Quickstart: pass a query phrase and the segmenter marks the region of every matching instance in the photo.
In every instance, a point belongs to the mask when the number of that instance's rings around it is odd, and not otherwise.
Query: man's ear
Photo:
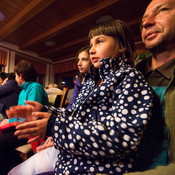
[[[21,73],[20,74],[19,76],[22,81],[23,79],[23,77]]]

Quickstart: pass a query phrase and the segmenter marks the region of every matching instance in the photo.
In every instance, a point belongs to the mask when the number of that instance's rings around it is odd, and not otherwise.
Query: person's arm
[[[0,98],[5,97],[3,96],[8,96],[10,94],[14,91],[14,87],[13,89],[15,82],[16,84],[18,83],[14,80],[9,80],[8,82],[0,86]]]
[[[37,153],[49,147],[52,147],[53,145],[52,137],[48,137],[46,141],[45,141],[43,145],[38,146],[36,149],[36,153]]]
[[[93,158],[97,156],[100,157],[115,157],[118,159],[129,156],[132,151],[136,151],[139,144],[143,135],[144,130],[149,121],[152,107],[152,94],[150,88],[146,82],[142,79],[140,74],[136,75],[133,78],[134,72],[124,78],[126,83],[127,78],[131,82],[126,85],[121,82],[118,86],[114,87],[111,84],[110,87],[106,85],[103,89],[105,95],[113,88],[113,93],[108,101],[111,101],[111,106],[104,106],[104,108],[101,112],[97,109],[84,111],[77,111],[76,118],[74,115],[68,116],[58,116],[55,122],[54,129],[55,127],[53,138],[58,141],[55,145],[58,150],[60,146],[61,147],[72,153],[91,157]],[[102,105],[103,96],[97,94],[97,103],[99,103],[99,106]],[[81,118],[85,120],[89,113],[91,120],[88,122],[81,122]],[[79,108],[83,109],[90,105],[90,101],[88,102]],[[68,135],[70,137],[63,137]],[[105,113],[103,118],[103,112]],[[138,85],[137,89],[135,86]],[[83,151],[86,150],[86,153]],[[103,84],[105,85],[105,81]]]
[[[72,98],[71,98],[68,106],[67,107],[68,109],[72,108],[72,104],[75,102],[76,98],[78,95],[80,91],[82,86],[78,78],[78,75],[76,81],[74,88],[73,94]]]
[[[43,109],[43,105],[38,102],[32,101],[25,101],[26,105],[24,107],[23,105],[11,106],[7,111],[6,109],[6,113],[9,119],[10,118],[18,118],[22,117],[27,119],[27,121],[29,121],[33,120],[32,117],[32,113],[34,112],[38,112],[42,110]]]
[[[6,112],[8,117],[11,118],[15,118],[13,117],[19,118],[21,117],[26,118],[26,122],[21,124],[18,124],[18,126],[16,126],[17,132],[16,130],[15,135],[20,139],[31,137],[35,137],[31,139],[30,139],[28,143],[30,143],[38,140],[45,137],[47,134],[47,136],[51,136],[55,120],[55,117],[56,119],[58,113],[60,114],[62,111],[53,107],[50,107],[44,106],[37,102],[27,101],[26,102],[27,105],[23,106],[21,105],[10,107],[10,109]],[[44,111],[42,112],[37,112],[39,111]],[[63,111],[65,110],[63,109],[62,109]],[[52,116],[51,114],[52,112]],[[39,117],[39,121],[38,119]],[[49,119],[49,123],[48,121]]]
[[[28,142],[29,143],[33,143],[31,142],[37,141],[41,139],[46,137],[47,123],[51,114],[47,112],[33,112],[31,116],[37,119],[39,118],[39,120],[36,120],[28,122],[23,123],[16,126],[17,131],[14,133],[16,137],[17,135],[18,137],[18,139],[22,139],[32,137]]]
[[[34,119],[36,118],[32,117],[32,113],[38,111],[40,111],[43,107],[43,105],[37,102],[33,101],[26,101],[24,102],[28,105],[23,106],[23,105],[12,106],[7,110],[6,111],[6,115],[7,115],[9,119],[9,123],[11,123],[15,121],[23,122],[26,118],[26,121],[36,120]]]
[[[166,118],[165,116],[167,128],[169,132],[168,152],[168,156],[169,161],[170,161],[168,165],[164,166],[158,166],[153,169],[147,170],[140,172],[134,172],[126,174],[124,175],[174,175],[175,173],[175,137],[175,124],[174,115],[175,111],[174,104],[175,95],[174,86],[174,81],[170,81],[172,82],[166,92],[165,105],[165,110]],[[159,110],[158,108],[157,111]]]

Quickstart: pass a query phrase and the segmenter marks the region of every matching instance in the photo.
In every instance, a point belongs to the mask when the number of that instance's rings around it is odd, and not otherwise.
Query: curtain
[[[54,67],[54,74],[59,74],[72,71],[78,70],[77,63],[77,59],[72,60],[66,61],[56,64]]]
[[[6,66],[7,64],[7,51],[1,50],[0,51],[0,65]]]
[[[38,74],[40,74],[45,75],[47,72],[47,64],[40,62],[34,60],[29,58],[29,56],[27,56],[20,54],[16,54],[15,61],[15,65],[22,60],[26,60],[33,64]]]

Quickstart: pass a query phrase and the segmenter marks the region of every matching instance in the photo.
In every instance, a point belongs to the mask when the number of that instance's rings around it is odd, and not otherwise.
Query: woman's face
[[[78,65],[77,63],[79,71],[79,72],[85,74],[85,76],[88,72],[89,74],[90,69],[91,61],[90,63],[89,55],[86,51],[82,51],[84,52],[79,53],[78,58]]]
[[[116,55],[116,43],[114,38],[110,36],[102,35],[97,36],[93,37],[90,41],[90,46],[91,48],[89,52],[90,53],[90,57],[91,61],[95,68],[100,68],[100,60],[105,58],[108,57],[115,57]]]

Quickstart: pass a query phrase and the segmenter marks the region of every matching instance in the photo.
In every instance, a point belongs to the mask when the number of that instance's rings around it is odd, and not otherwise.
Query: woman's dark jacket
[[[0,113],[6,114],[5,113],[5,111],[11,106],[17,105],[18,103],[18,97],[20,93],[21,89],[18,85],[16,81],[14,80],[9,80],[9,81],[5,83],[6,84],[0,86]]]

